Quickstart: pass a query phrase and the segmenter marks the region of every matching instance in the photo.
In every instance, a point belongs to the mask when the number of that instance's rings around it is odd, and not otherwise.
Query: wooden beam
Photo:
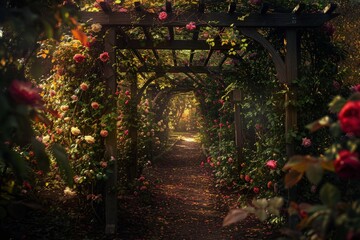
[[[153,43],[153,41],[154,43],[153,38],[147,27],[142,27],[143,30],[146,38],[148,42]],[[160,62],[160,58],[158,53],[156,49],[157,48],[153,48],[151,49],[155,57],[158,62],[159,64]]]
[[[244,120],[242,114],[241,102],[243,101],[243,95],[240,89],[236,89],[232,91],[232,99],[231,99],[234,106],[234,117],[235,137],[235,141],[237,152],[237,164],[238,170],[241,170],[241,166],[244,161],[243,151],[245,138],[244,133],[245,128],[244,125]]]
[[[288,89],[288,91],[285,97],[285,103],[286,101],[285,108],[286,112],[285,121],[286,146],[286,152],[288,157],[294,156],[294,141],[292,137],[291,138],[291,133],[297,130],[297,113],[296,108],[294,104],[296,100],[296,93],[292,84],[298,77],[299,45],[297,31],[295,30],[286,30],[286,46],[285,44],[286,51],[285,59],[286,73],[286,82]]]
[[[108,176],[108,180],[106,181],[105,192],[105,218],[106,222],[105,229],[105,234],[112,235],[116,234],[117,226],[117,181],[117,136],[116,117],[109,124],[112,130],[106,138],[105,141],[105,154],[104,158],[108,161],[112,160],[113,162],[108,167],[111,172]],[[104,50],[108,52],[110,57],[110,63],[104,64],[104,78],[106,79],[107,91],[108,96],[114,96],[117,88],[116,76],[116,72],[113,68],[112,65],[116,60],[114,47],[116,42],[116,34],[114,29],[110,28],[107,33],[105,37],[104,44]],[[106,107],[108,113],[112,113],[114,108],[116,108],[116,101],[109,101]]]
[[[339,15],[335,13],[326,14],[322,13],[304,13],[297,15],[290,13],[270,13],[262,15],[255,13],[251,14],[243,19],[243,13],[236,13],[231,14],[218,12],[214,13],[185,12],[185,13],[179,15],[174,13],[169,13],[167,19],[160,24],[164,27],[184,27],[191,21],[196,22],[197,27],[204,27],[208,26],[217,27],[228,27],[232,24],[236,27],[252,27],[256,28],[267,27],[307,28],[321,27],[325,22],[330,20]],[[102,25],[111,25],[135,27],[141,26],[150,27],[159,25],[158,15],[154,13],[142,12],[133,12],[129,13],[113,12],[106,14],[103,12],[80,12],[79,15],[80,20],[84,22],[89,21],[95,23],[99,23]]]
[[[100,2],[100,4],[99,2],[100,6],[105,13],[108,14],[112,12],[112,10],[110,4],[107,2]]]
[[[200,0],[199,3],[198,8],[198,12],[199,14],[203,14],[205,10],[205,2],[204,0]],[[200,29],[201,28],[197,25],[196,24],[196,28],[193,34],[192,40],[195,41],[197,41],[199,37]],[[195,53],[195,49],[191,49],[190,53],[189,64],[191,67]]]
[[[218,66],[220,69],[228,57],[227,55],[224,55],[222,59],[220,61]]]
[[[236,8],[236,1],[231,1],[229,4],[228,8],[228,12],[229,14],[233,14],[235,12]]]
[[[226,73],[234,73],[238,72],[233,68],[229,69],[223,69],[216,66],[210,66],[206,67],[202,66],[143,66],[138,69],[137,72],[146,72],[167,73],[204,73],[208,74],[221,73],[219,72]],[[121,72],[126,72],[129,70],[125,67],[120,67],[119,70]]]
[[[269,41],[264,38],[256,29],[244,28],[239,29],[241,30],[241,31],[244,35],[249,37],[261,44],[265,49],[267,49],[275,65],[275,67],[277,72],[277,76],[278,78],[281,83],[285,83],[286,81],[286,69],[285,64],[282,58],[276,50]]]
[[[208,66],[207,65],[214,51],[214,49],[210,49],[208,53],[207,57],[204,62],[204,66]]]
[[[174,32],[174,28],[172,27],[168,27],[169,36],[169,40],[170,42],[174,41],[175,36]],[[166,12],[168,13],[172,13],[172,6],[171,1],[167,0],[166,1],[165,5],[166,7]],[[173,58],[174,66],[177,66],[177,59],[175,50],[172,50],[172,54]]]
[[[165,40],[161,42],[152,42],[145,40],[132,39],[131,41],[125,41],[119,40],[117,46],[120,49],[152,49],[154,48],[159,50],[163,49],[164,50],[192,50],[190,49],[199,50],[210,50],[210,48],[214,50],[227,50],[232,48],[236,51],[242,48],[239,46],[223,45],[219,42],[215,42],[215,45],[211,47],[205,40],[199,40],[195,41],[191,40]]]
[[[118,41],[117,42],[117,48],[119,49],[123,49],[118,47],[121,44],[126,44],[132,42],[132,40],[130,40],[130,38],[126,33],[121,27],[117,28],[116,27],[116,32],[120,34],[123,38]],[[146,65],[146,63],[139,51],[138,52],[137,48],[132,47],[122,48],[124,49],[130,49],[135,55],[139,60],[139,61],[145,65]]]

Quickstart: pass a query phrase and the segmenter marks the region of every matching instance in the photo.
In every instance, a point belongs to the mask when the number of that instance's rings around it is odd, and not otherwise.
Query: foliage
[[[47,148],[36,138],[32,126],[33,121],[41,122],[46,125],[52,124],[44,116],[45,112],[49,113],[53,111],[44,107],[36,81],[30,82],[27,78],[28,73],[26,68],[32,60],[36,57],[34,53],[38,46],[37,41],[44,39],[58,37],[63,26],[77,27],[70,14],[70,9],[56,1],[34,1],[30,3],[26,1],[3,1],[0,5],[0,90],[0,120],[1,124],[0,131],[0,166],[1,174],[0,179],[1,195],[0,218],[6,217],[7,211],[2,207],[9,204],[18,196],[32,190],[35,172],[45,172],[49,169],[50,159],[56,159],[61,166],[60,170],[68,183],[72,183],[71,172],[67,163],[67,156],[62,147],[57,144]],[[36,66],[33,71],[41,71],[40,67]]]

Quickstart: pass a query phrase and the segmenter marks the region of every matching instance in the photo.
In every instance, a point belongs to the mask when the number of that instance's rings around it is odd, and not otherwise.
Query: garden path
[[[172,149],[162,156],[163,157],[144,173],[158,180],[158,184],[153,191],[153,204],[151,209],[148,213],[153,220],[153,224],[150,236],[144,237],[144,239],[201,240],[216,240],[245,239],[249,240],[254,239],[270,239],[271,230],[266,226],[251,218],[237,225],[224,228],[222,226],[222,221],[228,210],[223,208],[218,208],[220,195],[217,192],[212,183],[211,174],[199,165],[205,159],[199,143],[195,141],[195,134],[187,133],[176,143]]]

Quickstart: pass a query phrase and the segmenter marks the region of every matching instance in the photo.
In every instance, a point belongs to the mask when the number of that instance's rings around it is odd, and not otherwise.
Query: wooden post
[[[130,147],[130,151],[128,170],[128,183],[132,183],[137,176],[138,166],[138,153],[137,155],[138,148],[137,150],[138,144],[138,111],[137,107],[138,101],[137,97],[138,93],[138,83],[137,74],[128,73],[127,77],[128,76],[131,82],[130,89],[131,94],[130,109],[129,114],[132,116],[129,128],[129,136],[131,140]]]
[[[288,91],[285,96],[285,125],[286,147],[286,153],[288,158],[294,155],[294,143],[293,138],[290,134],[297,130],[297,112],[296,108],[294,104],[296,100],[296,92],[292,83],[298,78],[298,62],[300,54],[299,43],[298,35],[296,29],[287,29],[286,34],[286,42],[285,46],[286,50],[285,62],[286,72],[286,84],[288,88]],[[296,200],[297,196],[296,187],[292,187],[294,188],[289,189],[289,202],[292,200]],[[290,228],[295,228],[299,220],[293,216],[290,216],[288,222]]]
[[[286,54],[285,58],[286,76],[286,84],[288,88],[288,91],[285,97],[285,109],[286,113],[285,120],[286,147],[286,152],[288,157],[294,156],[294,147],[293,138],[291,137],[291,133],[297,130],[297,112],[294,106],[296,99],[296,93],[294,88],[292,82],[298,78],[298,70],[299,48],[297,31],[294,29],[288,29],[286,32]]]
[[[112,164],[109,164],[109,168],[112,172],[106,182],[105,193],[105,216],[106,220],[105,233],[108,235],[116,234],[117,226],[117,135],[116,118],[114,118],[110,125],[111,130],[105,140],[105,147],[106,151],[104,156],[107,161],[113,161]],[[105,51],[109,52],[110,59],[108,63],[104,64],[104,78],[106,79],[107,91],[107,95],[115,97],[116,87],[117,89],[116,76],[116,72],[111,65],[115,63],[115,49],[114,49],[116,38],[115,30],[111,27],[107,32],[105,38],[104,45]],[[112,113],[117,106],[115,99],[111,99],[108,103],[107,108],[107,113]]]
[[[232,93],[232,101],[234,105],[234,110],[235,110],[234,114],[235,130],[235,140],[237,152],[237,160],[239,172],[241,169],[241,165],[243,162],[243,150],[244,144],[243,121],[241,115],[241,106],[240,104],[242,100],[242,93],[240,89],[234,89]]]

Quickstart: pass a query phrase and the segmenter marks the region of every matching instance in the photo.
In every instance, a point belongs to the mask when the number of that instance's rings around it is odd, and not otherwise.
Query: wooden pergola
[[[251,13],[246,15],[236,12],[237,2],[231,1],[227,12],[215,12],[209,13],[205,12],[206,5],[205,0],[199,0],[197,11],[174,14],[171,1],[167,0],[164,5],[168,16],[165,21],[160,21],[157,14],[148,12],[142,8],[140,2],[134,2],[135,10],[130,12],[113,12],[110,6],[106,1],[100,3],[102,11],[98,12],[80,12],[80,20],[86,22],[99,23],[108,30],[104,45],[104,50],[110,53],[110,61],[115,62],[116,49],[125,49],[133,53],[142,65],[137,72],[154,72],[160,76],[166,73],[212,73],[222,71],[222,67],[229,55],[224,54],[223,58],[219,61],[217,66],[209,66],[209,62],[215,50],[239,49],[239,46],[221,45],[220,41],[215,41],[215,45],[210,47],[206,40],[199,39],[200,29],[209,26],[218,29],[219,33],[223,32],[226,28],[234,27],[244,35],[261,44],[269,53],[274,63],[279,82],[285,84],[289,90],[285,97],[285,102],[290,103],[296,100],[296,94],[291,83],[298,78],[299,44],[298,29],[318,28],[339,14],[333,13],[337,5],[331,4],[321,12],[311,13],[302,13],[304,5],[298,5],[291,11],[283,13],[269,12],[269,6],[264,3],[258,13]],[[117,175],[117,163],[111,166],[113,173],[107,182],[105,207],[106,215],[106,234],[116,234],[117,222],[117,195],[116,191]],[[285,33],[285,54],[284,58],[258,30],[271,28],[282,29]],[[240,108],[238,103],[241,99],[241,92],[235,90],[233,97],[236,113],[235,118],[236,142],[240,158],[243,144],[241,129]],[[286,104],[285,115],[285,136],[297,128],[297,112],[292,104]],[[115,95],[116,87],[116,72],[111,65],[107,63],[104,70],[104,77],[107,81],[108,89],[108,94]],[[196,28],[192,33],[191,40],[177,40],[175,27],[184,27],[190,22],[196,22]],[[106,138],[106,157],[116,157],[116,130]],[[153,40],[151,30],[157,27],[167,28],[169,38],[159,42]],[[190,50],[190,55],[186,66],[179,64],[176,54],[176,50]],[[159,50],[171,50],[173,65],[162,65]],[[138,38],[131,38],[125,31],[130,28],[141,28],[146,39]],[[142,50],[151,50],[157,64],[150,66],[141,54]],[[195,50],[207,51],[207,56],[201,64],[194,65]],[[286,151],[288,158],[294,154],[294,148],[291,138],[286,137]],[[131,134],[136,138],[137,131]],[[123,68],[124,73],[128,69]]]

